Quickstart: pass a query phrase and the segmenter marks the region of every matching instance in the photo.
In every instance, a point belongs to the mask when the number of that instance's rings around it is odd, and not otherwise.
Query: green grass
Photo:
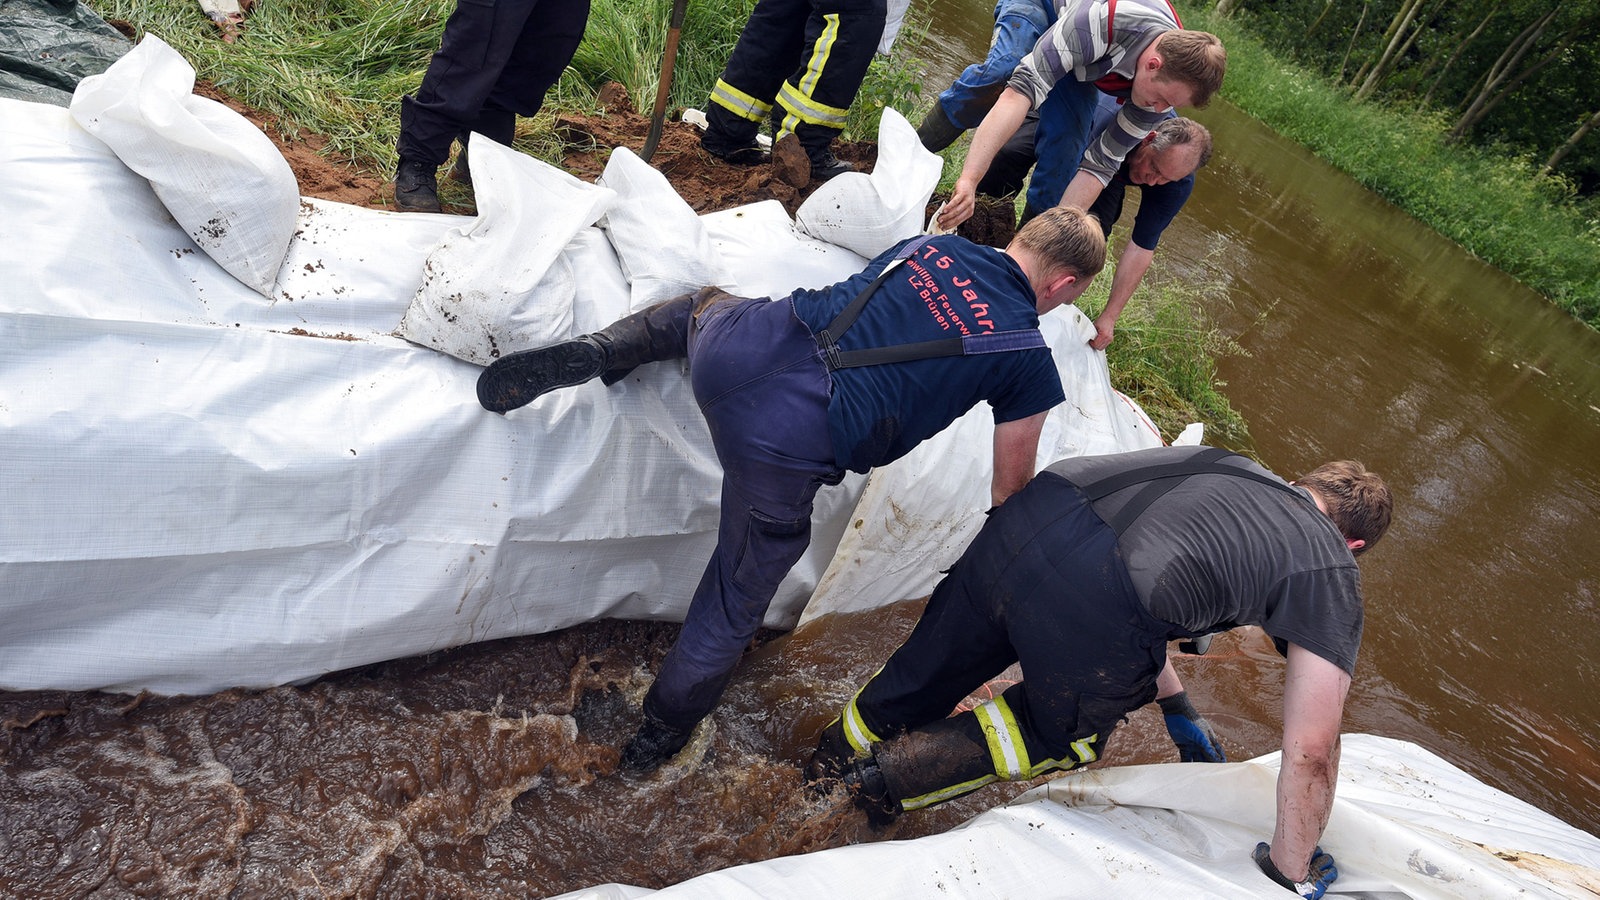
[[[1295,141],[1490,264],[1500,268],[1593,327],[1600,328],[1600,218],[1572,203],[1570,185],[1558,178],[1539,178],[1537,161],[1473,147],[1445,145],[1448,118],[1373,102],[1353,104],[1343,89],[1313,73],[1277,58],[1233,23],[1200,10],[1184,10],[1186,25],[1215,32],[1228,48],[1229,66],[1222,96],[1285,137]]]
[[[1137,402],[1156,424],[1165,440],[1170,441],[1191,421],[1205,424],[1205,443],[1246,452],[1251,444],[1246,422],[1229,404],[1216,368],[1217,359],[1246,353],[1239,345],[1204,320],[1203,310],[1220,308],[1230,303],[1221,284],[1194,284],[1161,277],[1158,265],[1149,273],[1117,321],[1114,339],[1106,351],[1113,386]],[[1104,307],[1115,265],[1109,264],[1078,304],[1091,319]]]

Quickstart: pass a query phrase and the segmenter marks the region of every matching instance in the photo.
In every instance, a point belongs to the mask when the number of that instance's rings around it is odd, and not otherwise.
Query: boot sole
[[[526,405],[538,397],[552,390],[584,383],[602,374],[604,362],[600,348],[586,341],[573,340],[538,349],[517,352],[495,361],[480,376],[477,382],[477,393],[480,404],[487,410],[502,414]]]

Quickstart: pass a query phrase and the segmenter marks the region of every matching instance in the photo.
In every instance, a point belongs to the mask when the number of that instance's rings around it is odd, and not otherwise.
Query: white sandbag
[[[774,199],[710,213],[701,217],[721,258],[728,264],[735,277],[735,283],[729,290],[744,297],[784,297],[798,288],[820,289],[859,272],[870,259],[843,247],[816,240],[798,232],[783,205]]]
[[[927,204],[942,173],[943,159],[923,148],[914,127],[898,112],[886,106],[880,120],[877,161],[872,174],[854,172],[837,176],[814,191],[796,212],[796,226],[801,232],[820,240],[846,247],[867,258],[875,257],[899,241],[922,234]]]
[[[649,364],[609,389],[598,381],[548,395],[504,417],[482,411],[472,390],[480,369],[391,335],[418,291],[429,250],[446,232],[473,224],[460,216],[401,214],[307,201],[275,301],[269,304],[197,250],[140,177],[56,106],[0,100],[0,268],[8,277],[0,296],[1,455],[11,471],[0,537],[0,689],[94,689],[194,693],[297,681],[326,671],[608,617],[680,620],[716,539],[721,472],[682,365]],[[769,202],[702,217],[708,234],[745,296],[782,296],[796,287],[822,287],[860,271],[862,256],[797,234],[780,204]],[[865,478],[854,474],[817,496],[810,549],[782,582],[763,624],[792,627],[852,526]],[[587,226],[559,249],[585,252],[565,335],[605,325],[628,311],[628,287],[605,231]],[[961,473],[934,470],[899,500],[908,522],[927,522],[921,507],[949,508],[946,492],[969,490]],[[860,528],[889,530],[911,559],[944,533],[874,517]],[[880,557],[852,575],[886,595],[898,572]],[[987,434],[950,449],[952,459],[988,459]]]
[[[615,190],[617,199],[600,223],[609,237],[631,286],[631,309],[636,311],[709,285],[731,287],[731,275],[712,244],[699,217],[662,174],[624,146],[614,149],[597,184]]]
[[[295,227],[300,194],[292,170],[272,142],[243,116],[214,101],[193,95],[194,70],[179,54],[152,34],[105,72],[82,80],[69,109],[79,124],[107,144],[127,166],[148,179],[158,197],[193,241],[229,273],[262,295],[270,295]]]
[[[557,341],[571,332],[578,271],[588,268],[580,249],[568,249],[576,234],[596,222],[617,198],[613,191],[581,181],[552,166],[475,133],[470,138],[469,159],[478,205],[478,217],[447,232],[426,261],[422,283],[397,332],[406,339],[484,367],[500,355]]]
[[[945,833],[904,841],[859,844],[721,869],[643,896],[616,884],[561,895],[558,899],[634,897],[789,900],[820,897],[1166,897],[1275,900],[1291,895],[1261,874],[1250,857],[1256,843],[1272,834],[1278,753],[1239,763],[1178,763],[1105,768],[1064,775]],[[1514,897],[1553,900],[1600,895],[1600,840],[1472,777],[1416,744],[1377,736],[1345,734],[1335,804],[1320,845],[1333,854],[1340,874],[1325,897],[1490,900]]]

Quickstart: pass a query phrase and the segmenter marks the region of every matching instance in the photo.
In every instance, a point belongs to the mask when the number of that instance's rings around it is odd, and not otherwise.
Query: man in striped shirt
[[[1038,111],[1040,121],[1036,146],[1039,159],[1028,192],[1027,209],[1032,215],[1061,203],[1089,208],[1129,154],[1176,106],[1204,106],[1222,82],[1227,57],[1219,40],[1209,33],[1185,30],[1166,0],[1082,0],[1061,10],[1057,20],[1016,68],[1003,91],[978,128],[962,170],[938,224],[951,229],[972,215],[977,187],[995,157],[1033,109]],[[1091,144],[1088,139],[1099,92],[1110,94],[1124,101],[1115,121]]]

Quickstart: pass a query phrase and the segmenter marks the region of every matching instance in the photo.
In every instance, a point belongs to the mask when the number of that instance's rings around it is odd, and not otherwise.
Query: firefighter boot
[[[851,763],[842,774],[841,781],[849,792],[854,805],[866,814],[870,827],[876,831],[884,829],[895,821],[903,811],[902,803],[891,794],[891,790],[874,756]]]
[[[643,363],[683,357],[687,350],[687,326],[693,295],[683,295],[627,317],[597,332],[541,348],[511,353],[493,362],[480,376],[476,386],[480,404],[489,411],[503,413],[524,406],[540,396],[558,388],[574,386],[601,376],[608,387]]]
[[[856,757],[856,752],[846,737],[841,719],[836,718],[821,732],[817,745],[803,771],[804,778],[809,788],[816,793],[824,793],[831,787],[830,782],[837,782]]]

